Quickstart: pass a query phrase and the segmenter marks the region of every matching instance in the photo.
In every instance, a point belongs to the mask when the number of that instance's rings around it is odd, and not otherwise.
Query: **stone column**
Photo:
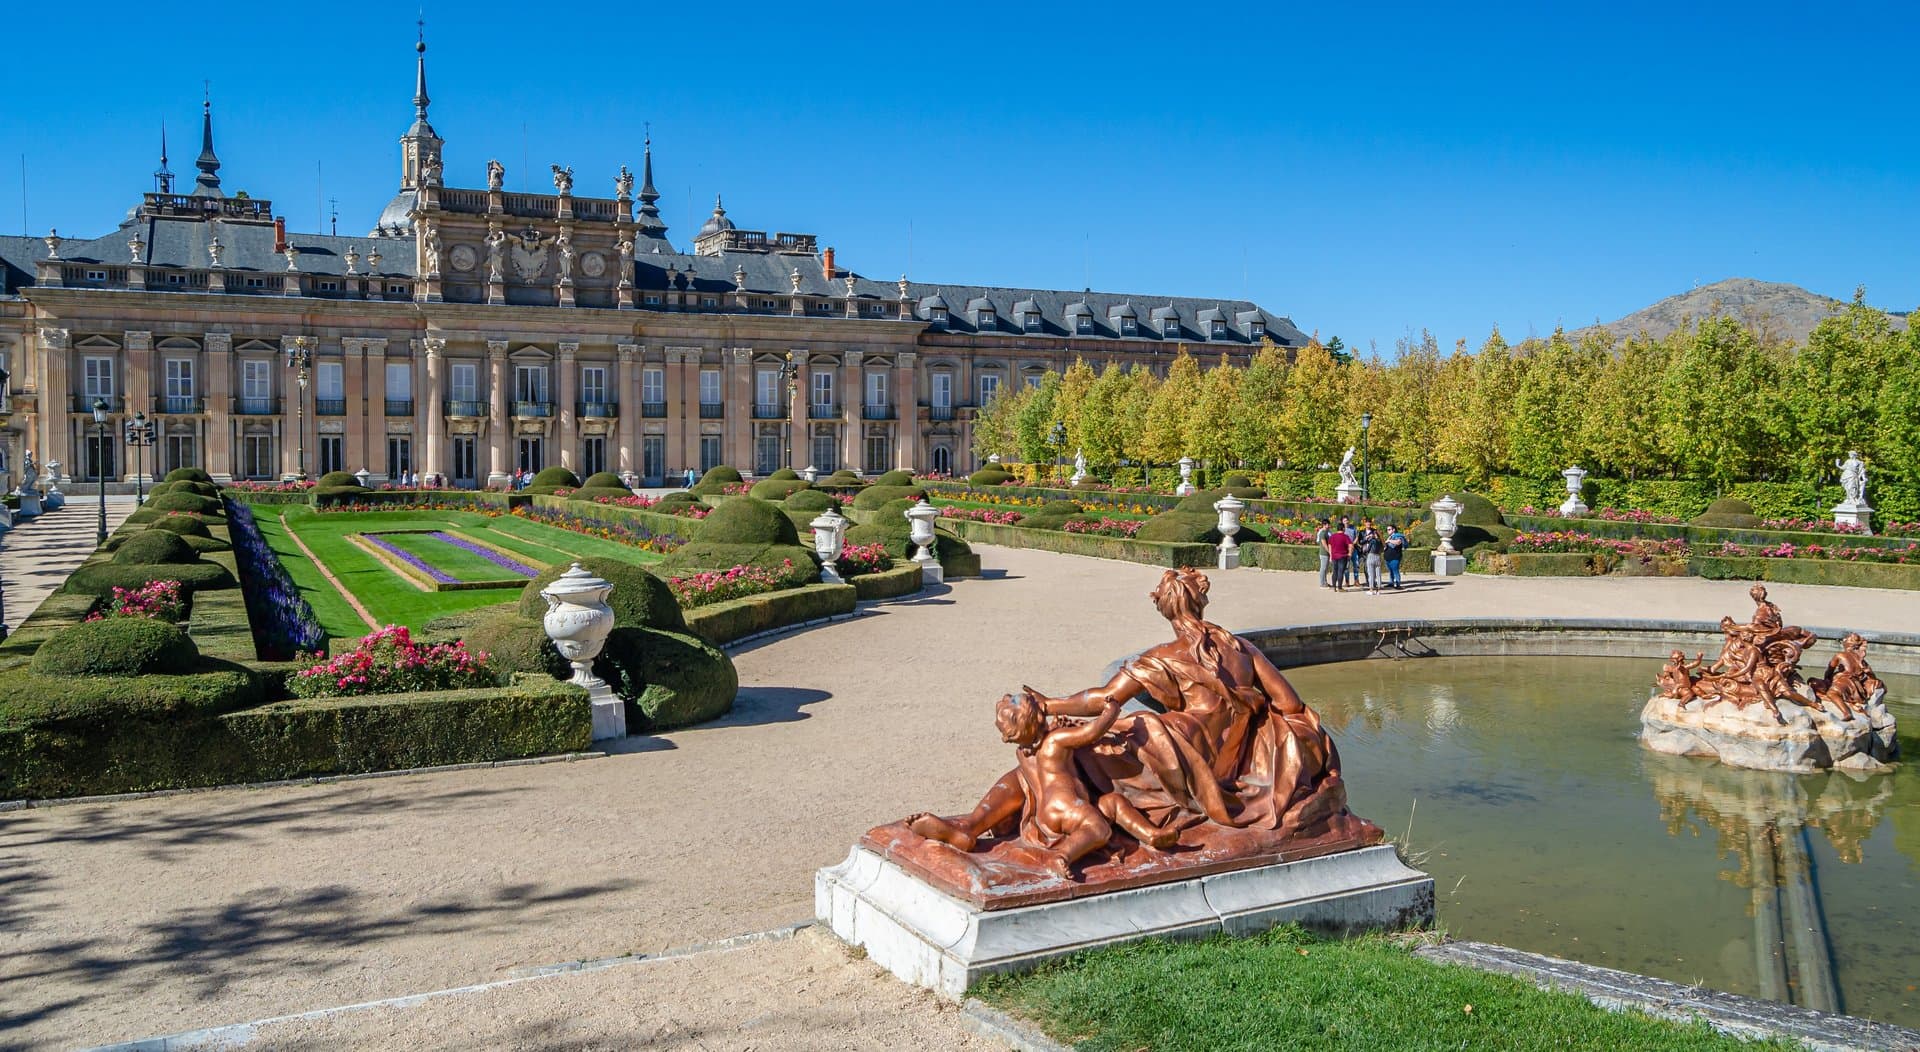
[[[576,406],[579,376],[577,362],[578,341],[558,341],[558,369],[560,373],[558,387],[559,450],[558,464],[571,470],[578,468]]]
[[[234,394],[232,347],[231,334],[223,332],[207,332],[204,337],[205,353],[202,358],[206,364],[203,390],[208,414],[205,461],[209,474],[218,482],[231,481],[233,477],[234,443],[231,411]]]
[[[443,480],[446,473],[446,422],[444,402],[445,385],[443,356],[446,340],[438,337],[425,337],[420,342],[424,351],[425,365],[425,381],[417,397],[424,395],[425,448],[419,453],[423,472],[435,476],[437,481]]]
[[[124,443],[124,421],[130,420],[135,413],[145,413],[151,418],[155,417],[153,363],[153,339],[150,331],[126,331],[123,361],[123,386],[117,389],[126,394],[124,404],[111,407],[121,418],[110,426],[116,429],[122,469],[121,481],[131,483],[141,471],[150,472],[150,467],[142,464],[142,453]]]
[[[508,345],[507,340],[487,340],[489,363],[489,420],[488,425],[489,471],[486,484],[490,486],[504,484],[509,480],[508,442],[513,423],[509,414],[505,368]]]
[[[71,472],[85,463],[71,442],[69,423],[76,393],[71,378],[71,331],[64,328],[39,328],[38,333],[45,362],[36,421],[40,435],[37,441],[30,435],[23,443],[23,449],[33,449],[41,463],[56,459],[63,461],[63,483],[71,479]],[[22,385],[14,381],[16,391]]]
[[[687,456],[687,422],[689,414],[697,418],[697,408],[690,413],[684,397],[685,387],[686,362],[689,356],[697,356],[697,352],[691,352],[684,348],[670,348],[665,350],[665,372],[662,396],[667,405],[666,462],[663,466],[664,473],[682,469],[690,462]]]
[[[274,367],[280,374],[280,389],[285,391],[277,431],[279,437],[276,444],[280,462],[280,476],[284,478],[293,476],[300,470],[298,466],[305,451],[304,432],[308,424],[305,408],[306,392],[298,385],[298,368],[286,366],[285,351],[294,345],[295,336],[282,335],[282,355]],[[313,380],[314,368],[309,366],[309,391]]]
[[[343,358],[343,391],[348,414],[344,421],[346,429],[344,437],[343,468],[350,472],[357,472],[363,469],[371,471],[373,466],[367,431],[370,414],[366,400],[367,386],[365,376],[365,340],[348,338],[342,340]]]
[[[893,396],[897,420],[895,428],[895,468],[911,469],[916,466],[918,439],[917,393],[915,364],[917,355],[910,350],[897,353]]]
[[[640,416],[638,379],[640,358],[638,344],[621,343],[617,345],[618,370],[614,380],[614,396],[618,404],[618,472],[624,477],[637,474],[639,465],[637,453]]]
[[[843,357],[840,400],[844,412],[840,426],[840,469],[860,470],[861,445],[864,434],[863,406],[865,402],[864,353],[858,350],[847,350]]]
[[[726,411],[726,431],[729,436],[726,453],[726,463],[745,470],[754,466],[753,449],[754,422],[752,416],[755,397],[752,370],[752,347],[736,347],[731,349],[732,361],[731,395]]]
[[[810,351],[795,348],[792,352],[794,365],[791,402],[789,412],[788,463],[784,466],[796,471],[808,465],[810,454],[810,435],[808,430],[810,421],[811,387]]]
[[[386,460],[386,438],[388,431],[386,408],[387,389],[385,356],[387,341],[383,339],[366,339],[361,341],[365,356],[367,406],[365,416],[368,468],[379,481],[390,481],[393,476],[395,467]]]

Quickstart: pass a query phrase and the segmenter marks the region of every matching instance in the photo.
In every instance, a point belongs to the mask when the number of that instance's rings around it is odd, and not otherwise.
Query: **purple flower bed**
[[[443,584],[459,583],[458,579],[433,567],[417,556],[392,544],[376,534],[362,534],[365,539],[379,548],[428,575],[433,581]]]
[[[479,556],[500,567],[518,575],[531,578],[538,574],[538,570],[495,551],[454,535],[444,532],[436,532],[429,535],[443,542]]]
[[[300,653],[323,651],[328,635],[278,557],[261,534],[248,504],[228,499],[224,501],[243,595],[258,655],[267,660],[286,660]]]

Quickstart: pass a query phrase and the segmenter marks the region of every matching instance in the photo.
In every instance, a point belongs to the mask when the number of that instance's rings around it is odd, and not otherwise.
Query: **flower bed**
[[[1866,527],[1848,523],[1840,523],[1822,519],[1792,518],[1769,518],[1762,520],[1759,528],[1765,530],[1796,532],[1826,532],[1840,534],[1864,535],[1870,532]]]
[[[789,585],[784,577],[771,571],[743,565],[720,571],[707,571],[680,577],[669,578],[668,583],[682,608],[693,608],[779,590]],[[791,570],[792,560],[784,560],[783,566]]]
[[[532,578],[540,572],[535,568],[510,557],[494,549],[444,531],[436,531],[428,535],[437,540],[476,555],[501,568],[523,577]]]
[[[876,542],[865,545],[844,545],[835,566],[840,575],[848,578],[860,575],[877,573],[890,569],[894,563],[884,543]]]
[[[1105,517],[1092,521],[1083,521],[1069,520],[1062,524],[1062,530],[1068,533],[1133,538],[1144,524],[1142,520],[1120,520]]]
[[[362,540],[423,575],[436,584],[458,584],[461,580],[436,568],[417,555],[398,546],[376,533],[359,535]]]
[[[487,654],[469,651],[463,642],[423,645],[414,642],[406,626],[388,625],[362,638],[352,651],[302,668],[287,680],[288,691],[298,698],[322,698],[478,688],[497,685],[501,678],[487,666]]]
[[[278,482],[256,481],[236,481],[222,484],[220,488],[240,493],[302,493],[313,490],[317,485],[317,480],[299,480]]]
[[[286,660],[297,654],[324,651],[328,637],[317,616],[258,529],[249,504],[229,499],[225,502],[229,518],[229,532],[251,630],[258,655],[264,660]]]
[[[983,522],[1000,525],[1013,525],[1021,519],[1020,513],[1011,511],[998,511],[980,508],[967,508],[943,505],[938,508],[941,518]]]
[[[570,511],[534,504],[513,507],[512,515],[585,535],[632,545],[643,550],[665,554],[685,544],[685,539],[676,535],[656,532],[634,522],[577,514]]]
[[[133,617],[164,621],[171,623],[181,621],[185,615],[186,607],[179,580],[157,580],[133,589],[114,586],[107,609],[90,614],[87,620],[91,621],[114,617]]]
[[[610,506],[654,511],[659,514],[665,514],[694,519],[703,519],[713,510],[704,504],[680,502],[668,502],[638,494],[626,497],[598,497],[593,499],[592,503]],[[555,496],[566,496],[566,491],[556,492]]]
[[[1845,562],[1909,564],[1920,564],[1920,544],[1881,547],[1835,546],[1816,544],[1797,545],[1789,542],[1755,546],[1724,542],[1716,548],[1702,553],[1713,557],[1734,558],[1825,560]]]

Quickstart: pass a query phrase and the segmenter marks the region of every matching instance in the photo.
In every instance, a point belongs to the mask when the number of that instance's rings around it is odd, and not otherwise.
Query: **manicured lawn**
[[[1524,980],[1419,960],[1402,944],[1379,935],[1329,942],[1291,928],[1259,936],[1188,942],[1147,941],[1082,955],[1022,976],[988,978],[972,993],[1041,1025],[1049,1034],[1086,1052],[1164,1052],[1293,1049],[1413,1050],[1470,1049],[1615,1049],[1658,1050],[1789,1049],[1788,1043],[1751,1043],[1720,1035],[1703,1023],[1682,1025],[1635,1013],[1609,1012],[1574,994],[1544,992]]]
[[[286,532],[278,513],[282,511],[299,537],[378,622],[418,627],[437,616],[515,600],[519,594],[511,588],[423,592],[347,539],[350,534],[384,530],[453,529],[521,554],[530,566],[555,565],[583,555],[607,556],[638,564],[656,562],[661,556],[621,544],[509,516],[490,517],[477,512],[400,510],[388,512],[320,513],[309,507],[261,508],[255,515],[264,537],[278,554],[327,631],[338,640],[351,641],[369,632],[367,625]],[[423,555],[429,563],[463,579],[502,579],[510,573],[476,556],[438,541],[403,536],[386,538]],[[410,547],[417,544],[433,545],[430,549]]]
[[[392,546],[416,556],[433,568],[463,581],[496,581],[526,578],[473,552],[441,539],[431,534],[380,532],[375,535]],[[462,529],[470,538],[478,532]],[[541,565],[535,564],[530,567],[537,572]],[[549,560],[539,560],[542,565]]]

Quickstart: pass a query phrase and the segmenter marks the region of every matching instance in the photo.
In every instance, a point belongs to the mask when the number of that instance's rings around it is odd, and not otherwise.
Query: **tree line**
[[[1183,347],[1161,378],[1143,365],[1121,367],[1078,360],[1064,373],[1048,373],[1039,384],[1005,392],[982,410],[974,429],[974,451],[1035,463],[1083,452],[1094,469],[1147,462],[1165,464],[1187,456],[1219,467],[1316,469],[1337,462],[1348,445],[1362,445],[1362,415],[1370,415],[1371,464],[1375,470],[1454,472],[1478,483],[1503,474],[1548,479],[1570,464],[1621,479],[1693,478],[1725,484],[1746,481],[1831,482],[1836,458],[1858,448],[1883,480],[1920,483],[1920,337],[1855,294],[1854,301],[1821,321],[1800,346],[1724,315],[1710,316],[1657,340],[1644,334],[1620,340],[1600,329],[1509,344],[1496,329],[1477,350],[1461,342],[1443,356],[1431,332],[1400,341],[1395,361],[1341,359],[1316,339],[1292,352],[1268,342],[1244,368],[1221,361],[1207,369]]]

